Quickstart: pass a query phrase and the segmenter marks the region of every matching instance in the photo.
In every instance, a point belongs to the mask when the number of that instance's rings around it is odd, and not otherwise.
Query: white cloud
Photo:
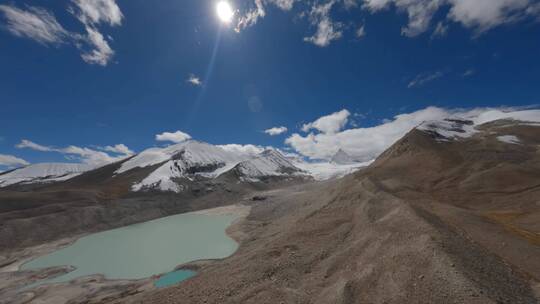
[[[344,109],[343,110],[321,117],[315,121],[302,126],[302,131],[307,132],[312,129],[315,129],[323,133],[333,134],[341,130],[347,124],[350,113],[348,110]]]
[[[174,143],[178,143],[191,139],[192,137],[188,134],[181,131],[178,131],[174,132],[164,132],[155,136],[156,141],[169,141]]]
[[[116,3],[116,0],[71,0],[76,5],[78,9],[77,16],[83,24],[98,24],[103,22],[113,26],[121,25],[123,17],[123,15],[119,7]]]
[[[11,168],[19,166],[25,166],[30,164],[30,163],[23,159],[12,155],[0,154],[0,166],[5,166],[9,168]]]
[[[327,3],[314,5],[311,9],[310,16],[310,22],[318,28],[315,34],[309,37],[305,37],[304,41],[312,43],[320,47],[324,47],[329,45],[333,40],[337,40],[342,37],[342,33],[341,28],[344,26],[339,22],[334,22],[330,17],[330,12],[336,1],[328,1]]]
[[[431,38],[441,38],[446,36],[448,32],[449,27],[446,23],[442,22],[438,22],[435,29],[432,34]]]
[[[291,10],[293,6],[295,1],[298,1],[296,0],[269,0],[270,3],[272,3],[281,9],[286,11]]]
[[[97,27],[99,24],[104,23],[113,26],[117,26],[122,25],[123,15],[115,0],[71,0],[76,5],[76,9],[70,8],[71,12],[84,24],[87,33],[84,40],[91,49],[82,51],[81,57],[84,61],[90,64],[97,64],[105,67],[111,60],[114,55],[114,52],[107,41]]]
[[[81,54],[81,58],[86,62],[90,64],[97,64],[102,66],[106,66],[114,55],[114,51],[110,47],[108,43],[100,32],[90,26],[86,26],[87,36],[87,42],[94,48]]]
[[[286,127],[282,126],[278,127],[274,127],[269,129],[267,129],[263,132],[271,136],[279,135],[284,133],[287,132],[288,129]]]
[[[186,81],[191,84],[195,86],[202,86],[202,82],[199,77],[195,76],[194,74],[190,74],[187,80]]]
[[[405,11],[408,15],[408,25],[402,28],[402,34],[409,37],[414,37],[422,33],[427,30],[434,14],[441,6],[445,0],[364,0],[364,3],[363,7],[374,13],[387,8],[393,3],[399,11]]]
[[[407,87],[410,88],[420,87],[427,83],[435,80],[444,76],[444,73],[440,71],[436,71],[438,72],[430,73],[424,73],[417,75],[414,79],[409,82]]]
[[[519,20],[531,13],[536,15],[539,13],[534,11],[534,1],[528,0],[449,0],[452,6],[448,15],[451,20],[460,23],[466,27],[474,29],[478,34],[482,33],[497,26]]]
[[[313,159],[330,159],[338,149],[342,149],[355,158],[364,161],[372,160],[412,129],[425,121],[434,120],[439,120],[450,117],[458,117],[473,120],[476,125],[499,119],[515,118],[526,121],[540,121],[540,110],[530,110],[520,111],[514,108],[479,108],[470,110],[456,109],[446,109],[435,107],[429,107],[410,113],[397,115],[390,120],[386,120],[381,124],[373,127],[348,129],[335,133],[310,133],[305,136],[294,134],[286,139],[285,143],[289,145],[299,153]]]
[[[111,60],[114,55],[114,52],[107,41],[97,27],[100,23],[105,23],[111,26],[121,25],[123,16],[119,8],[114,0],[72,0],[78,9],[68,8],[83,24],[87,34],[82,34],[68,31],[57,21],[53,14],[43,8],[28,6],[26,10],[7,5],[0,5],[0,11],[3,12],[6,18],[6,27],[14,36],[29,38],[39,43],[46,45],[50,44],[57,45],[64,43],[73,45],[82,51],[81,57],[86,63],[106,66]]]
[[[27,10],[23,10],[13,6],[5,5],[0,5],[0,11],[4,13],[6,20],[6,29],[15,36],[28,38],[45,45],[50,44],[57,45],[66,42],[69,38],[71,34],[60,25],[53,14],[42,8],[29,6]]]
[[[23,139],[20,143],[15,146],[20,149],[27,148],[38,151],[45,152],[50,152],[55,150],[53,148],[41,145],[25,139]]]
[[[534,18],[540,22],[540,3],[536,0],[320,0],[318,1],[305,1],[298,5],[298,9],[295,15],[301,17],[308,16],[312,26],[316,27],[316,31],[312,36],[304,37],[304,41],[309,42],[321,47],[328,46],[332,41],[340,39],[347,28],[346,24],[351,24],[353,20],[345,20],[346,16],[341,16],[342,20],[335,21],[331,13],[332,9],[340,5],[342,9],[349,10],[358,7],[361,3],[361,8],[373,14],[395,8],[398,13],[405,13],[408,19],[407,24],[401,28],[402,35],[409,37],[415,37],[432,30],[432,38],[446,36],[452,21],[472,30],[478,35],[497,26],[523,20],[527,18]],[[296,1],[290,0],[252,0],[252,7],[238,16],[235,29],[238,33],[244,28],[255,25],[260,19],[268,16],[264,6],[272,4],[285,11],[291,10]],[[365,33],[362,27],[353,31],[358,38]],[[444,18],[434,25],[433,20],[436,15],[440,15]]]
[[[356,31],[356,37],[359,38],[363,38],[366,34],[365,29],[365,25],[361,25]]]
[[[259,18],[263,18],[266,14],[264,6],[262,0],[256,0],[254,1],[255,7],[249,10],[243,15],[238,18],[238,21],[236,26],[235,29],[236,32],[240,32],[242,30],[246,28],[254,25],[258,22]]]
[[[81,161],[87,164],[96,166],[114,162],[118,161],[123,159],[129,155],[112,156],[102,151],[97,151],[89,148],[83,147],[73,146],[69,146],[58,150],[58,152],[69,155],[78,157],[77,158]]]
[[[21,149],[26,148],[42,152],[55,152],[63,154],[70,159],[74,159],[87,164],[96,166],[114,162],[121,160],[128,156],[132,155],[134,153],[128,147],[122,144],[118,144],[114,146],[108,146],[99,149],[105,150],[100,151],[89,148],[71,145],[64,148],[57,148],[38,144],[29,140],[23,139],[16,147]],[[121,155],[113,156],[103,151],[106,151],[113,152]]]
[[[292,9],[294,4],[298,0],[254,0],[253,2],[254,6],[249,9],[245,12],[239,16],[236,22],[235,31],[239,32],[248,27],[255,25],[259,19],[266,16],[265,4],[271,4],[275,6],[284,11],[288,11]]]
[[[133,155],[134,153],[133,151],[129,149],[126,145],[122,144],[117,144],[113,146],[106,146],[102,148],[105,151],[121,154],[126,155]]]
[[[218,145],[218,147],[230,152],[235,152],[233,153],[239,154],[256,155],[262,152],[267,148],[270,148],[256,145],[249,144],[245,145],[237,144],[227,144],[225,145]]]
[[[429,27],[434,15],[443,7],[449,6],[450,8],[447,18],[464,26],[473,30],[478,34],[482,33],[497,26],[521,20],[527,17],[534,17],[538,18],[540,15],[540,5],[534,0],[364,0],[363,7],[374,13],[390,7],[393,4],[400,11],[405,11],[408,15],[408,25],[402,29],[402,33],[407,36],[412,37],[419,35],[426,31]],[[439,27],[439,33],[446,32],[445,28]]]

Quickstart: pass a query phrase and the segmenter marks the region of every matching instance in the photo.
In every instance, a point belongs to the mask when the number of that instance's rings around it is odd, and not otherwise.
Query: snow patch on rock
[[[497,139],[501,142],[507,143],[510,144],[520,144],[521,142],[518,137],[517,137],[513,135],[504,135],[502,136],[497,136]]]
[[[470,120],[461,119],[455,118],[448,118],[448,119],[433,121],[427,121],[418,126],[417,129],[425,132],[435,136],[436,140],[441,141],[449,141],[458,138],[465,138],[469,137],[478,132],[475,128],[474,122]]]

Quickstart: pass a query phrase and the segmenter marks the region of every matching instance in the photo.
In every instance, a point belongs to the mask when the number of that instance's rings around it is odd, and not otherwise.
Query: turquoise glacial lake
[[[166,287],[170,286],[182,281],[195,275],[197,273],[196,272],[189,270],[177,270],[163,275],[158,279],[155,281],[154,285],[159,288]]]
[[[102,274],[109,279],[139,279],[165,273],[155,284],[166,286],[190,277],[196,273],[185,270],[173,271],[177,265],[201,259],[214,259],[227,257],[237,249],[238,244],[225,233],[225,229],[238,217],[234,215],[209,215],[190,213],[185,213],[89,235],[79,239],[71,245],[47,255],[35,259],[21,266],[22,270],[68,265],[74,266],[75,270],[61,276],[39,282],[39,284],[49,283],[66,282],[78,277],[96,274]]]

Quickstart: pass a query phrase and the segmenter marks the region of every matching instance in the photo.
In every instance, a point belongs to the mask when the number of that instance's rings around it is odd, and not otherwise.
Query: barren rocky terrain
[[[161,289],[150,288],[128,292],[109,292],[106,297],[99,293],[84,297],[84,303],[540,303],[540,133],[538,127],[509,121],[498,121],[481,126],[481,131],[472,137],[458,140],[442,140],[437,134],[413,130],[384,153],[369,167],[338,180],[287,185],[265,189],[250,189],[243,192],[216,192],[189,201],[199,210],[218,204],[246,204],[251,206],[251,212],[245,219],[230,227],[228,232],[241,244],[238,251],[228,258],[218,261],[199,261],[182,267],[199,270],[197,275],[177,285]],[[514,135],[521,139],[521,144],[510,144],[497,139],[504,135]],[[149,195],[136,200],[161,201],[165,196]],[[3,213],[4,220],[13,212],[21,218],[25,211],[18,210]],[[33,237],[33,243],[46,240]],[[22,239],[18,246],[25,247]]]
[[[535,127],[501,121],[483,127],[483,132],[465,140],[441,142],[432,134],[414,130],[388,150],[370,167],[338,181],[289,188],[273,192],[265,202],[255,205],[250,215],[240,228],[246,234],[237,253],[224,261],[205,266],[199,275],[177,286],[117,301],[132,303],[538,303],[540,297],[539,270],[540,255],[538,223],[540,219],[539,133]],[[495,139],[502,133],[515,134],[528,141],[521,145],[508,145]]]

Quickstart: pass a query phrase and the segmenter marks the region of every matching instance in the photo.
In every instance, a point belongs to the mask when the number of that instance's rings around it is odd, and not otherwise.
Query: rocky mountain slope
[[[116,300],[121,303],[538,303],[540,299],[540,204],[540,126],[509,120],[498,120],[483,124],[475,124],[474,132],[467,133],[469,122],[445,121],[417,128],[396,143],[367,168],[342,179],[281,189],[267,193],[269,199],[262,204],[254,205],[249,218],[234,230],[242,245],[237,253],[224,261],[199,265],[199,275],[176,286]],[[503,141],[500,136],[514,136],[520,143]]]

